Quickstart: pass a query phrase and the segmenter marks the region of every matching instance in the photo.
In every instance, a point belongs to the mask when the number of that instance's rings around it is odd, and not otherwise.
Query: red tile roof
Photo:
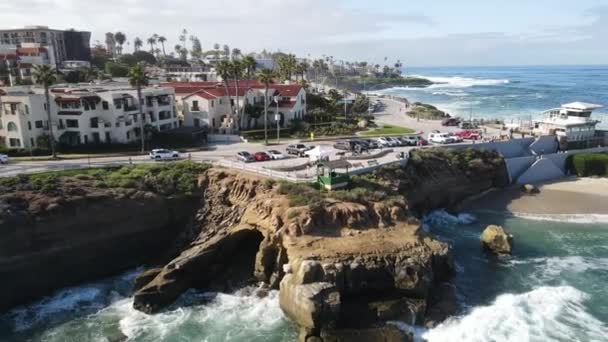
[[[0,54],[0,60],[15,60],[17,59],[17,55],[13,54]]]
[[[171,82],[160,84],[164,87],[170,87],[175,89],[176,94],[192,94],[201,89],[225,89],[223,83],[219,82]],[[281,96],[293,97],[297,96],[302,89],[302,86],[298,85],[271,84],[268,88],[277,90]],[[249,87],[255,89],[264,89],[265,85],[255,80],[249,81]],[[239,96],[243,96],[245,93],[245,89],[248,81],[244,80],[239,82]],[[231,96],[235,96],[235,82],[229,82],[229,85]],[[216,95],[219,96],[226,96],[224,90],[222,95]]]

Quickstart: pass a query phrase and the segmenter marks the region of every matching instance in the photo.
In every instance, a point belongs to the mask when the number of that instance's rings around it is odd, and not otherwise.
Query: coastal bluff
[[[472,150],[452,151],[425,149],[413,152],[408,164],[384,167],[371,174],[353,177],[352,189],[323,193],[311,185],[277,182],[222,168],[199,168],[187,163],[126,167],[94,174],[57,176],[53,182],[18,178],[0,183],[5,191],[0,196],[0,272],[5,276],[0,283],[0,306],[2,310],[36,299],[60,288],[110,275],[138,265],[154,265],[136,277],[133,301],[135,309],[148,313],[160,312],[188,289],[225,292],[250,284],[260,284],[260,296],[268,289],[278,289],[280,305],[284,313],[300,327],[300,340],[332,341],[349,336],[365,336],[371,341],[401,334],[404,340],[412,337],[387,325],[386,321],[397,320],[431,327],[456,312],[453,287],[448,284],[454,272],[451,248],[422,229],[417,217],[431,208],[453,206],[463,199],[506,183],[504,160],[496,152]]]

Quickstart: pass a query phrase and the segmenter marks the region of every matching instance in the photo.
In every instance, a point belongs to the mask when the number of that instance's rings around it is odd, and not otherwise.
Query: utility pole
[[[274,97],[276,104],[276,108],[275,119],[277,123],[277,144],[280,144],[280,123],[279,104],[279,97],[277,96]]]
[[[344,99],[343,97],[344,105],[344,110],[345,122],[347,119],[347,99],[346,101],[347,92],[345,88],[344,91]]]

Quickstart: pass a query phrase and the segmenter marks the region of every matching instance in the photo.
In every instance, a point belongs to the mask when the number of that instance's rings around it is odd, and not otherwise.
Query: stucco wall
[[[529,168],[530,168],[537,158],[536,156],[525,156],[527,157],[522,157],[506,159],[505,161],[510,181],[512,183],[516,182],[519,177]]]
[[[530,145],[530,149],[537,155],[545,154],[549,154],[557,152],[558,143],[555,136],[541,136],[535,141]]]

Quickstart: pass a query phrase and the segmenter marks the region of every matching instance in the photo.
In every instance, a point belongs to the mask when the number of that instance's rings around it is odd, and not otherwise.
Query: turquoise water
[[[420,76],[443,84],[435,84],[428,88],[418,89],[395,88],[383,90],[384,93],[404,96],[413,101],[420,101],[432,104],[454,115],[477,118],[501,118],[510,121],[526,120],[536,117],[545,110],[558,107],[562,104],[577,101],[589,102],[608,106],[608,66],[520,66],[516,67],[455,67],[409,68],[403,71],[408,75]],[[608,129],[608,108],[604,107],[593,116],[602,121],[601,126]],[[380,89],[370,89],[375,92]]]
[[[425,227],[454,247],[457,271],[454,281],[462,313],[430,331],[418,330],[418,338],[433,341],[608,341],[608,223],[575,223],[532,220],[485,213],[474,215],[480,220],[472,225],[459,224],[457,218],[440,211],[427,216]],[[188,292],[166,312],[149,316],[133,310],[129,292],[132,281],[139,269],[126,274],[102,281],[64,290],[33,305],[15,309],[0,318],[0,341],[261,341],[295,341],[297,334],[296,329],[283,315],[278,304],[278,293],[274,291],[264,298],[258,298],[252,286],[230,294]],[[515,248],[512,257],[495,258],[480,249],[479,235],[487,224],[500,224],[515,237]]]
[[[432,215],[428,223],[430,230],[453,245],[458,272],[455,281],[458,297],[465,313],[424,334],[429,341],[608,341],[608,223],[579,223],[532,220],[487,213],[477,215],[479,222],[471,225],[458,224],[454,218],[440,212]],[[487,254],[480,249],[479,235],[488,224],[501,224],[514,238],[514,251],[512,257],[496,258]]]

